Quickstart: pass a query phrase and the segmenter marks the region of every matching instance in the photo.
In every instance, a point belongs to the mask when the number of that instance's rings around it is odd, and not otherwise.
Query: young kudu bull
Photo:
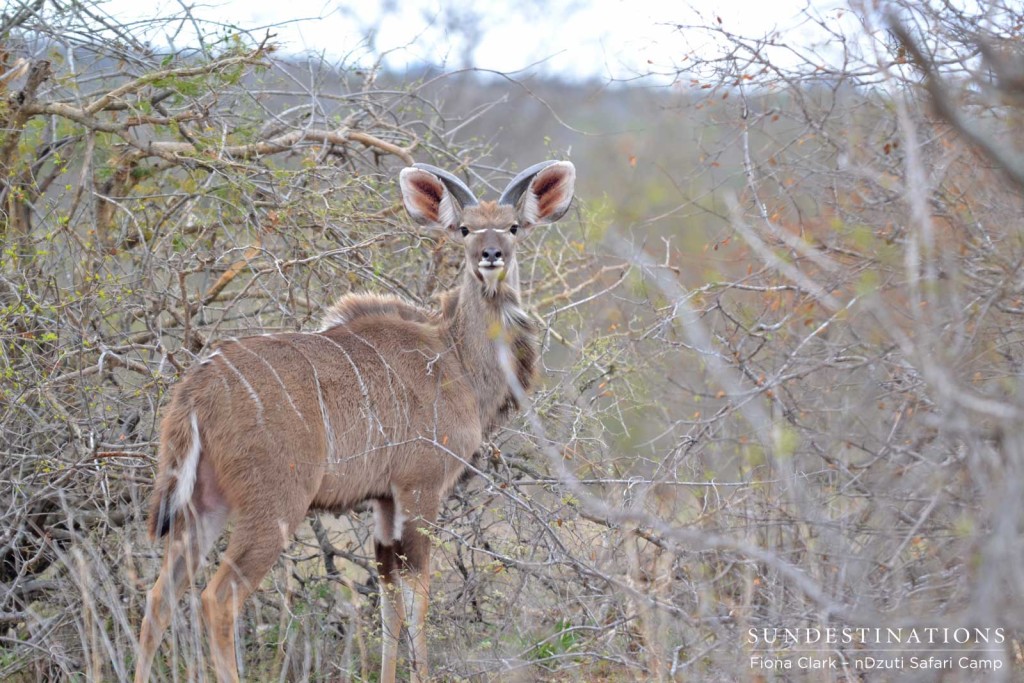
[[[170,622],[174,606],[230,518],[235,522],[224,558],[201,597],[217,679],[238,681],[234,637],[235,621],[247,597],[256,589],[310,509],[339,513],[368,500],[375,511],[375,552],[381,580],[383,643],[381,682],[395,681],[399,634],[404,624],[411,638],[411,679],[427,678],[426,615],[429,585],[430,531],[443,501],[486,437],[517,405],[516,397],[530,384],[538,351],[532,322],[520,305],[516,244],[534,226],[558,220],[568,211],[576,172],[570,162],[544,162],[514,177],[498,201],[480,202],[459,179],[439,169],[419,163],[400,172],[400,187],[407,211],[420,226],[444,231],[464,247],[466,261],[461,285],[443,294],[439,312],[428,311],[395,297],[348,295],[331,307],[319,332],[274,334],[228,341],[178,383],[162,424],[159,465],[148,525],[152,538],[168,536],[162,572],[148,596],[135,681],[147,681],[161,637]]]

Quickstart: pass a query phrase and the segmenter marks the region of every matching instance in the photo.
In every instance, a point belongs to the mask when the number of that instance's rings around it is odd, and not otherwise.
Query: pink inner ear
[[[549,217],[563,207],[567,200],[566,193],[566,184],[569,174],[567,170],[557,167],[541,171],[530,186],[537,198],[537,209],[538,219],[543,219]]]
[[[437,222],[439,218],[439,207],[443,198],[444,188],[430,176],[424,173],[419,173],[409,181],[410,196],[406,197],[412,202],[412,208],[423,219],[433,222]]]
[[[539,174],[532,184],[534,190],[538,196],[542,196],[551,191],[557,186],[557,184],[565,179],[566,171],[556,167],[551,169],[546,169]]]
[[[441,185],[428,176],[422,176],[414,179],[411,183],[413,187],[424,199],[428,199],[436,205],[440,204],[443,194],[443,189]]]

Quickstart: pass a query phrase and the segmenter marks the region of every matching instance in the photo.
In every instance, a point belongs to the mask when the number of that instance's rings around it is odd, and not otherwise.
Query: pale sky
[[[184,7],[191,7],[196,17],[233,24],[262,35],[261,28],[270,26],[282,51],[295,54],[306,52],[322,53],[333,62],[364,62],[385,51],[387,65],[400,69],[406,65],[427,62],[453,69],[471,66],[505,72],[527,69],[566,76],[630,79],[637,74],[669,70],[684,63],[687,52],[697,51],[707,57],[712,39],[698,31],[677,31],[675,24],[708,25],[721,19],[721,25],[733,32],[758,36],[779,29],[797,41],[811,42],[813,33],[799,15],[809,0],[490,0],[485,3],[468,0],[269,0],[209,0],[200,4],[183,0],[112,0],[103,7],[119,20],[182,15]],[[185,23],[178,36],[150,35],[154,44],[171,41],[177,49],[196,45],[194,31]],[[836,10],[819,9],[815,12],[827,17]],[[815,0],[818,9],[835,5]]]

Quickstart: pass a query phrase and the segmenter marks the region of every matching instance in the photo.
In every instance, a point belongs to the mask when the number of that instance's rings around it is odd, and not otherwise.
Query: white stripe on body
[[[333,428],[330,419],[328,410],[325,403],[319,376],[317,369],[313,362],[303,353],[293,341],[287,339],[287,343],[295,349],[296,353],[306,361],[312,371],[320,412],[325,434],[325,438],[327,451],[326,456],[329,463],[338,463],[339,461]]]
[[[238,346],[248,353],[254,356],[268,368],[284,393],[289,404],[302,421],[304,425],[308,428],[305,418],[294,402],[289,392],[282,379],[276,370],[265,358],[254,351],[246,347],[239,341]]]
[[[373,441],[372,434],[374,430],[374,421],[376,418],[377,426],[377,430],[382,436],[386,436],[383,426],[378,417],[374,413],[368,387],[357,364],[353,360],[348,352],[342,345],[325,335],[318,335],[323,339],[329,342],[339,349],[351,367],[356,378],[362,395],[367,423],[367,429],[365,450],[366,454],[373,450]]]
[[[218,356],[237,377],[243,385],[256,406],[256,416],[258,424],[261,428],[265,426],[264,421],[264,409],[263,404],[257,392],[244,376],[230,361],[226,355]]]

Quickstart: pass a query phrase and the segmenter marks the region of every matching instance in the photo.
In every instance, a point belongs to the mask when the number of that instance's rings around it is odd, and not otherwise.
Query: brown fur
[[[377,517],[376,552],[382,572],[386,638],[382,680],[393,680],[397,633],[405,619],[405,607],[396,601],[395,585],[409,582],[414,596],[411,619],[414,678],[426,676],[425,618],[430,546],[424,531],[436,521],[441,504],[486,437],[517,407],[516,396],[532,384],[538,353],[534,325],[520,307],[514,237],[507,228],[518,219],[514,208],[489,202],[468,207],[456,217],[477,232],[463,239],[467,266],[460,286],[442,295],[440,311],[428,311],[398,298],[360,294],[343,297],[326,312],[321,332],[276,334],[228,341],[177,384],[163,420],[158,473],[150,508],[150,534],[170,536],[164,570],[150,594],[136,679],[144,680],[174,602],[167,600],[172,589],[179,592],[230,516],[236,520],[224,562],[202,595],[211,637],[211,653],[219,679],[235,680],[233,622],[241,603],[263,578],[309,509],[341,513],[364,501],[373,501]],[[405,197],[410,213],[428,223],[436,219],[447,191],[433,175],[416,170]],[[504,269],[480,266],[484,253],[503,253]],[[500,359],[510,355],[515,386]]]

